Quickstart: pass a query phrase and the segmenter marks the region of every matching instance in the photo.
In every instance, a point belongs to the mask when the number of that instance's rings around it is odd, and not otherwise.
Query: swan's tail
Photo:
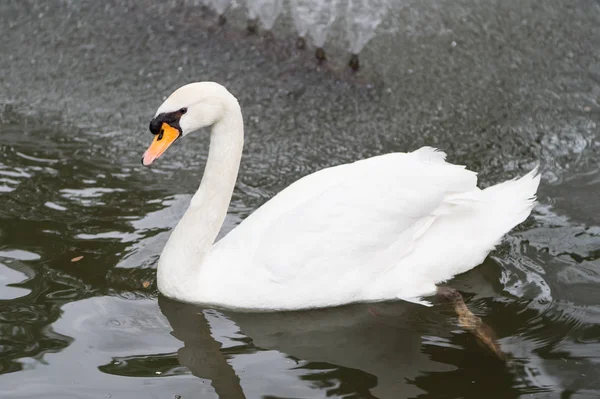
[[[487,222],[499,230],[498,233],[502,236],[516,226],[524,221],[530,214],[537,202],[536,192],[540,183],[540,177],[537,167],[523,177],[503,182],[487,188],[482,191],[483,198],[488,207],[492,207],[493,213],[486,212],[489,216]]]

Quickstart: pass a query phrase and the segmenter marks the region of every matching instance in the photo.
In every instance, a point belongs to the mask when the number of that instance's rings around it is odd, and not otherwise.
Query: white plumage
[[[512,180],[481,190],[477,186],[476,173],[445,161],[446,154],[431,147],[425,147],[410,153],[392,153],[322,170],[298,180],[262,206],[216,244],[211,245],[223,221],[236,177],[243,137],[243,127],[237,102],[222,86],[209,83],[185,85],[187,95],[175,94],[160,109],[176,109],[195,104],[182,119],[195,112],[213,112],[215,101],[222,101],[224,111],[210,120],[215,119],[208,162],[202,183],[187,212],[173,233],[161,256],[158,273],[158,286],[163,294],[184,301],[253,310],[276,310],[334,306],[353,302],[401,299],[425,304],[421,297],[435,293],[435,285],[478,265],[509,230],[526,219],[535,203],[535,195],[540,179],[536,169],[518,180]],[[211,103],[201,109],[204,97]]]

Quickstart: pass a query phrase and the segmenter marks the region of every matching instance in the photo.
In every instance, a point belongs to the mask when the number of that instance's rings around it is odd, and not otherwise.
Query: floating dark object
[[[265,39],[266,40],[270,41],[274,40],[275,37],[273,32],[271,31],[273,30],[266,30],[263,35]]]
[[[298,37],[296,41],[296,48],[302,50],[306,48],[306,42],[304,37]]]
[[[221,26],[225,25],[227,21],[227,18],[223,15],[219,15],[218,20],[218,25]]]
[[[258,31],[258,21],[255,17],[255,19],[248,19],[247,24],[247,30],[249,34],[256,34]]]
[[[315,56],[319,63],[325,62],[327,59],[326,53],[325,52],[323,48],[320,47],[316,49]]]
[[[359,59],[358,54],[352,54],[349,61],[349,67],[354,71],[358,71],[360,67]]]

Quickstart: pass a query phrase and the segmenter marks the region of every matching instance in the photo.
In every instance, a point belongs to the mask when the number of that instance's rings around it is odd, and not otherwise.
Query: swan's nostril
[[[161,129],[158,135],[157,140],[158,141],[162,140],[164,133],[164,129]]]

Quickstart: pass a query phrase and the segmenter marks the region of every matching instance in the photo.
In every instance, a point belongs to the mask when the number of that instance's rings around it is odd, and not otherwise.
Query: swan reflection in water
[[[271,313],[241,313],[202,308],[195,305],[176,302],[161,296],[158,304],[174,330],[172,334],[184,343],[177,353],[178,361],[196,376],[210,380],[220,398],[269,397],[305,397],[320,391],[334,397],[356,396],[369,398],[412,397],[423,393],[443,390],[439,383],[448,384],[448,378],[461,381],[466,378],[454,375],[457,367],[443,358],[452,358],[460,348],[450,340],[449,316],[453,311],[451,306],[441,306],[442,312],[403,302],[352,305],[314,310]],[[475,357],[483,373],[500,378],[504,387],[509,389],[507,370],[492,356],[482,351]],[[465,389],[463,382],[454,389]],[[507,392],[507,397],[516,396]],[[444,354],[449,350],[455,354]],[[437,357],[441,362],[431,360]]]

